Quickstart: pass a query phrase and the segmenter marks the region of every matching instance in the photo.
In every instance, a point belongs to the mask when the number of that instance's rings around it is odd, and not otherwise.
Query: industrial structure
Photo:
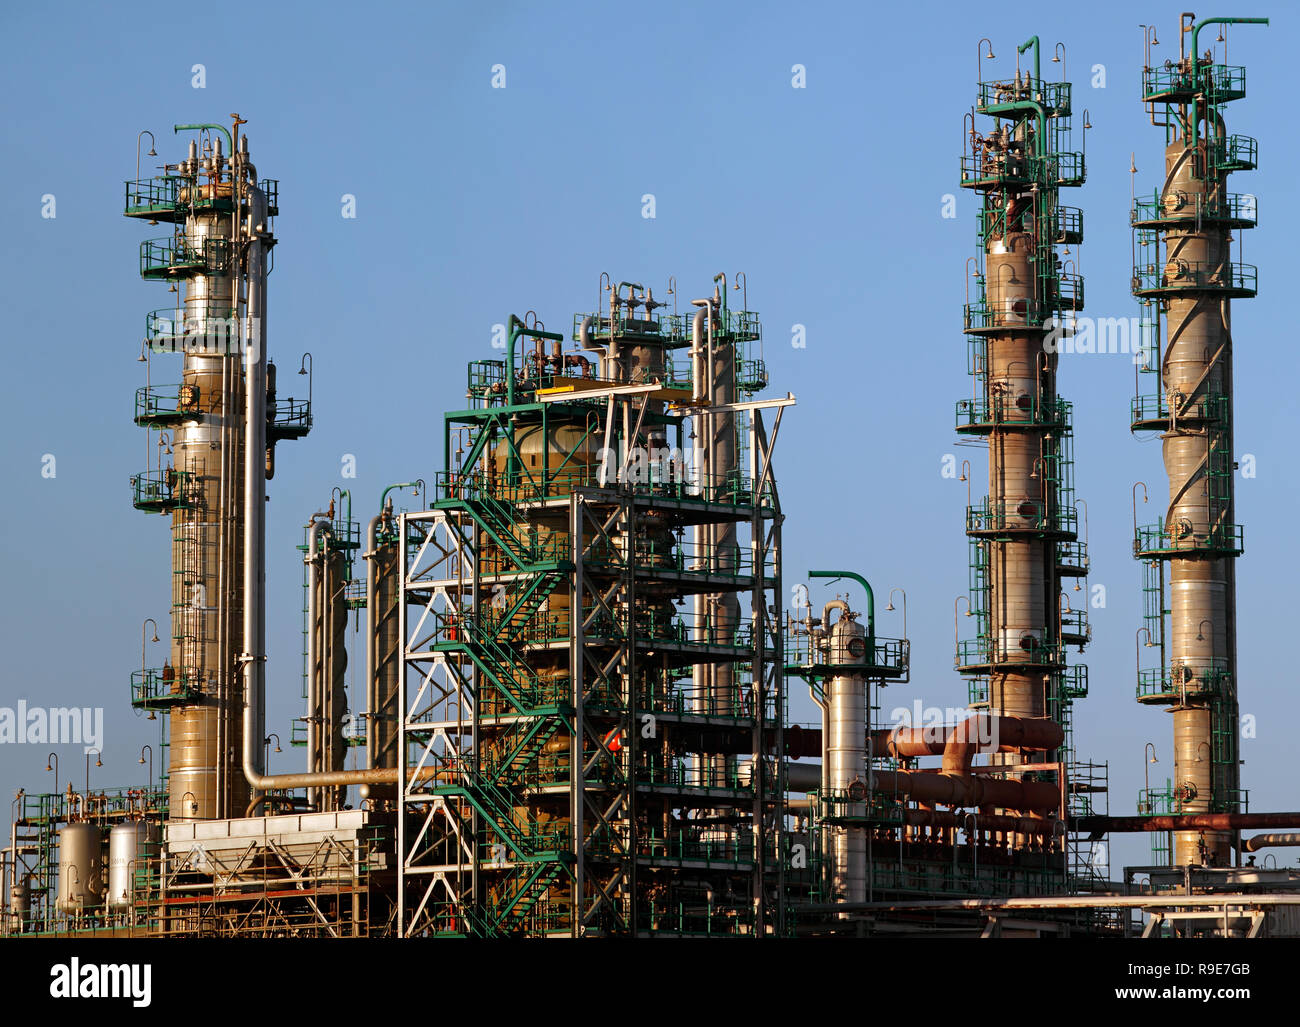
[[[1229,865],[1244,826],[1300,827],[1300,813],[1238,817],[1232,559],[1242,548],[1232,513],[1229,298],[1254,292],[1228,254],[1228,234],[1255,221],[1223,185],[1227,172],[1254,166],[1254,142],[1225,134],[1219,106],[1244,94],[1243,72],[1196,57],[1197,24],[1189,57],[1144,73],[1143,102],[1164,107],[1169,169],[1161,191],[1133,207],[1142,256],[1133,279],[1154,334],[1167,311],[1159,396],[1135,401],[1134,428],[1162,431],[1173,498],[1165,520],[1139,532],[1135,550],[1148,564],[1149,635],[1169,660],[1141,677],[1139,699],[1174,706],[1179,787],[1143,795],[1137,818],[1109,816],[1106,766],[1078,756],[1070,712],[1089,689],[1086,668],[1065,658],[1092,638],[1083,603],[1071,605],[1089,571],[1085,504],[1074,496],[1070,405],[1058,391],[1058,348],[1082,306],[1083,213],[1058,201],[1085,178],[1084,148],[1073,149],[1071,85],[1043,79],[1037,36],[1020,46],[1014,70],[982,80],[966,129],[960,183],[979,203],[975,290],[963,313],[973,394],[957,403],[958,436],[988,450],[989,495],[967,507],[970,639],[956,639],[955,666],[968,682],[969,716],[941,724],[884,722],[880,690],[911,684],[909,639],[878,634],[874,589],[854,570],[811,570],[808,581],[846,586],[817,611],[808,590],[787,614],[782,512],[774,456],[792,394],[763,398],[770,378],[743,276],[718,275],[693,299],[601,275],[594,309],[574,315],[570,332],[548,331],[534,314],[510,318],[504,355],[468,364],[465,406],[444,415],[442,468],[385,489],[364,525],[340,488],[303,528],[303,712],[286,735],[307,757],[303,773],[269,774],[266,629],[265,569],[265,483],[275,472],[276,446],[311,430],[311,399],[281,397],[267,347],[267,291],[279,190],[254,167],[241,125],[176,125],[193,136],[186,158],[126,184],[126,216],[174,226],[171,237],[141,244],[141,275],[170,284],[175,305],[148,315],[135,420],[145,430],[148,467],[130,479],[135,506],[170,519],[171,635],[163,665],[131,673],[131,703],[159,723],[160,779],[141,789],[92,789],[45,792],[17,794],[5,860],[3,933],[19,935],[394,937],[775,936],[918,932],[953,934],[1293,933],[1300,877]],[[1113,882],[1101,843],[1109,831],[1173,831],[1170,859]],[[806,686],[820,722],[797,724],[790,703]],[[179,384],[153,385],[153,360],[180,360]]]
[[[1180,24],[1179,59],[1152,68],[1149,36],[1141,96],[1153,124],[1165,130],[1164,177],[1158,189],[1134,199],[1132,222],[1135,239],[1134,294],[1142,305],[1146,358],[1138,373],[1153,385],[1139,391],[1132,404],[1132,431],[1160,433],[1170,490],[1166,513],[1152,525],[1137,526],[1135,501],[1134,554],[1144,565],[1146,646],[1159,649],[1160,665],[1139,671],[1137,698],[1140,703],[1169,707],[1173,717],[1174,784],[1141,795],[1138,808],[1146,812],[1232,814],[1244,808],[1239,765],[1234,561],[1244,550],[1244,530],[1235,519],[1231,300],[1255,296],[1257,268],[1234,259],[1233,239],[1256,225],[1255,197],[1229,192],[1228,175],[1257,167],[1257,143],[1252,137],[1227,134],[1223,108],[1245,95],[1245,68],[1225,64],[1199,50],[1201,25],[1185,14]],[[1194,829],[1173,832],[1172,864],[1228,867],[1240,831]],[[1258,19],[1224,19],[1225,23],[1262,21]]]

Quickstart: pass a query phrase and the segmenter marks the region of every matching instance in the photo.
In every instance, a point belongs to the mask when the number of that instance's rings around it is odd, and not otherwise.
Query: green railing
[[[1161,521],[1153,525],[1139,526],[1135,540],[1134,549],[1135,555],[1155,557],[1189,551],[1203,551],[1237,555],[1244,550],[1244,527],[1238,524],[1218,524],[1210,526],[1208,531],[1197,531],[1194,526],[1183,525],[1172,528]]]
[[[139,425],[164,424],[175,423],[198,415],[190,408],[182,408],[181,399],[185,385],[148,386],[137,388],[135,396],[135,423]]]
[[[1043,184],[1071,187],[1082,185],[1086,178],[1086,161],[1083,152],[1059,151],[1034,159],[1035,180]]]
[[[1019,645],[999,644],[998,640],[990,636],[981,636],[973,639],[960,640],[957,646],[956,665],[960,667],[1018,663],[1047,664],[1059,663],[1064,660],[1061,644],[1032,639],[1029,649]]]
[[[1142,263],[1133,268],[1133,290],[1136,295],[1158,295],[1186,291],[1207,291],[1239,296],[1253,296],[1257,291],[1257,268],[1253,265],[1237,262],[1214,262],[1188,261],[1179,258],[1160,263]]]
[[[1255,138],[1243,135],[1232,135],[1223,140],[1213,140],[1210,145],[1208,157],[1211,167],[1224,171],[1250,170],[1258,167],[1258,144]]]
[[[1048,81],[1027,76],[1020,85],[1010,80],[979,82],[978,87],[978,109],[1030,100],[1036,100],[1051,114],[1061,117],[1069,116],[1071,108],[1071,83]]]
[[[1149,226],[1153,227],[1169,223],[1204,222],[1225,224],[1234,227],[1254,227],[1257,223],[1257,198],[1252,194],[1229,193],[1218,197],[1199,194],[1184,197],[1180,194],[1170,195],[1162,201],[1158,195],[1134,199],[1130,223],[1135,227]]]
[[[182,237],[168,237],[163,239],[147,240],[140,244],[140,275],[146,279],[182,276],[194,274],[213,274],[225,272],[229,265],[230,248],[227,240],[219,238],[204,238],[198,247]]]
[[[1144,69],[1142,84],[1144,101],[1173,100],[1177,98],[1191,99],[1194,94],[1203,92],[1210,103],[1225,102],[1245,96],[1245,70],[1244,66],[1206,65],[1198,58],[1195,73],[1172,63],[1169,67],[1158,66]]]
[[[1030,159],[1024,156],[997,152],[963,155],[961,162],[961,186],[975,188],[987,186],[1028,186],[1035,178],[1035,168]]]
[[[1003,531],[1028,531],[1072,534],[1077,531],[1078,514],[1073,506],[1058,502],[1050,511],[1047,502],[1030,500],[1012,500],[992,502],[986,497],[981,503],[967,508],[966,529],[968,533],[989,533]]]
[[[131,703],[136,709],[163,709],[193,701],[201,692],[200,684],[191,672],[185,669],[179,670],[169,666],[162,668],[149,668],[131,672]]]
[[[154,512],[164,512],[176,509],[191,509],[194,502],[192,476],[189,472],[164,469],[146,471],[132,476],[130,480],[133,494],[133,505],[138,509]]]
[[[194,339],[207,343],[215,340],[225,344],[238,339],[239,332],[234,309],[226,305],[210,304],[197,307],[191,306],[181,309],[173,307],[151,311],[146,317],[146,339],[154,350],[165,351],[175,348],[178,340]]]
[[[267,217],[273,217],[279,215],[278,200],[278,193],[279,181],[274,179],[263,179],[258,182],[265,195],[267,207]]]
[[[1083,214],[1081,209],[1067,206],[1059,206],[1051,213],[1049,223],[1050,231],[1054,241],[1059,244],[1074,245],[1083,243]]]
[[[956,403],[956,427],[958,431],[974,428],[1064,426],[1069,421],[1071,405],[1068,401],[1057,399],[1043,400],[1038,396],[1026,393],[1019,397],[1013,398],[1004,395],[984,396],[961,400]]]
[[[1199,698],[1204,696],[1225,694],[1231,682],[1231,676],[1226,659],[1216,658],[1207,663],[1197,664],[1177,664],[1170,668],[1152,668],[1139,671],[1136,698],[1141,702],[1161,703],[1186,698]]]
[[[1060,629],[1063,640],[1071,644],[1078,645],[1082,644],[1079,640],[1088,641],[1091,637],[1091,629],[1086,610],[1075,610],[1063,611],[1060,615]]]
[[[134,217],[146,217],[159,220],[168,220],[170,215],[175,214],[179,205],[178,192],[182,179],[169,176],[164,176],[125,182],[125,198],[124,215]]]
[[[1180,405],[1179,420],[1194,420],[1225,421],[1228,413],[1228,397],[1218,392],[1208,392],[1195,397],[1192,402]],[[1153,427],[1159,427],[1171,417],[1165,392],[1155,394],[1139,395],[1131,400],[1131,422],[1134,426],[1154,422]]]
[[[1064,576],[1085,576],[1089,573],[1090,563],[1086,543],[1081,541],[1074,540],[1057,542],[1057,563],[1058,573]]]
[[[1087,697],[1089,685],[1088,668],[1087,664],[1072,664],[1064,669],[1061,676],[1061,683],[1062,693],[1067,702]]]
[[[309,432],[312,424],[309,400],[279,399],[267,408],[267,435],[270,440],[301,438]]]

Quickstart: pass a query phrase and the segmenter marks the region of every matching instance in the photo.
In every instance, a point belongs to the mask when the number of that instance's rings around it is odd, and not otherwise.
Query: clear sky
[[[858,4],[312,4],[5,5],[0,269],[7,316],[0,463],[7,486],[0,704],[104,706],[105,752],[93,784],[144,784],[139,747],[157,733],[127,702],[144,617],[166,621],[167,521],[132,509],[127,478],[143,468],[145,439],[131,419],[144,314],[170,302],[165,287],[138,279],[137,246],[151,231],[122,217],[123,180],[134,177],[138,131],[156,134],[160,162],[184,155],[170,125],[244,118],[258,172],[282,182],[269,310],[269,352],[282,365],[281,394],[301,395],[300,354],[313,353],[316,428],[305,441],[281,445],[268,516],[270,726],[287,741],[272,770],[301,765],[286,738],[300,707],[301,526],[339,484],[352,488],[359,517],[371,516],[383,486],[440,470],[442,411],[463,406],[466,361],[493,357],[492,326],[531,309],[561,331],[596,302],[600,272],[700,296],[718,271],[747,273],[749,304],[762,315],[773,390],[799,397],[784,423],[776,466],[783,497],[787,586],[811,566],[857,569],[878,589],[906,588],[913,683],[888,690],[885,705],[964,705],[966,686],[952,669],[954,597],[966,591],[965,485],[941,474],[945,453],[971,460],[978,497],[985,454],[955,445],[953,402],[971,392],[962,322],[966,258],[975,254],[975,199],[957,187],[964,114],[974,102],[978,40],[990,37],[1000,74],[1014,67],[1015,45],[1038,33],[1047,77],[1060,77],[1050,49],[1062,40],[1077,111],[1089,110],[1088,184],[1063,201],[1085,208],[1087,315],[1130,317],[1130,152],[1141,191],[1156,186],[1164,142],[1137,100],[1144,19],[1157,21],[1160,61],[1176,52],[1178,6],[1096,2],[1084,5]],[[1233,176],[1233,189],[1258,195],[1260,227],[1246,234],[1244,260],[1259,265],[1260,298],[1234,303],[1237,456],[1254,455],[1257,476],[1237,481],[1247,552],[1239,563],[1240,703],[1258,727],[1241,745],[1252,809],[1296,809],[1292,626],[1297,558],[1295,460],[1297,353],[1283,319],[1294,264],[1296,133],[1283,75],[1296,23],[1287,4],[1255,2],[1219,14],[1272,16],[1272,27],[1234,30],[1230,60],[1247,65],[1249,96],[1228,109],[1229,130],[1259,138],[1261,170]],[[1153,785],[1172,771],[1171,717],[1134,703],[1134,633],[1140,624],[1140,567],[1131,557],[1133,482],[1145,479],[1153,497],[1138,519],[1155,521],[1166,487],[1158,441],[1136,441],[1127,430],[1134,366],[1124,354],[1063,357],[1060,392],[1076,404],[1076,489],[1088,501],[1094,585],[1105,585],[1105,608],[1092,608],[1091,697],[1076,710],[1079,751],[1111,764],[1111,812],[1133,812],[1147,740],[1156,743]],[[49,790],[45,746],[1,745],[0,789]],[[1145,841],[1115,840],[1113,864],[1148,862]],[[62,781],[83,776],[81,748],[62,746]],[[880,613],[881,634],[901,633],[899,613]],[[153,380],[174,382],[177,370],[158,357]],[[806,325],[806,348],[791,346],[793,325]],[[956,194],[956,218],[942,217],[945,194]],[[644,194],[655,195],[655,219],[642,218]],[[341,478],[346,454],[356,457],[356,478]],[[495,64],[505,66],[505,88],[492,88]],[[344,194],[355,197],[355,218],[342,217]]]

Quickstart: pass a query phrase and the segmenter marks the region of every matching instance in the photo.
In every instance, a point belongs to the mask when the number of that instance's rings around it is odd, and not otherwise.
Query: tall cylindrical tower
[[[173,225],[173,235],[141,244],[141,277],[169,283],[175,306],[151,312],[146,321],[145,356],[150,380],[136,393],[136,422],[147,429],[149,468],[131,479],[136,507],[171,516],[171,647],[163,668],[141,668],[133,677],[133,704],[172,715],[167,771],[169,815],[179,820],[243,816],[250,793],[241,770],[243,694],[236,663],[243,646],[240,627],[244,604],[242,569],[246,560],[242,535],[246,440],[251,437],[245,414],[246,369],[250,359],[265,360],[248,342],[259,338],[249,320],[249,299],[265,288],[261,265],[250,273],[242,254],[254,233],[270,246],[269,217],[277,213],[277,182],[258,179],[236,118],[234,135],[219,125],[176,126],[198,133],[183,161],[162,166],[162,175],[126,183],[126,216]],[[309,428],[308,404],[275,401],[273,372],[268,375],[265,474],[273,474],[275,441],[303,436]],[[179,353],[182,363],[179,384],[153,384],[153,357]]]
[[[1162,184],[1151,194],[1134,200],[1135,260],[1133,291],[1143,305],[1147,336],[1142,371],[1158,378],[1157,394],[1134,399],[1132,422],[1134,432],[1159,431],[1169,488],[1165,513],[1153,526],[1136,526],[1135,553],[1147,566],[1148,642],[1160,645],[1161,667],[1139,672],[1138,701],[1168,707],[1174,718],[1174,782],[1166,794],[1144,796],[1143,811],[1232,812],[1239,809],[1234,559],[1242,552],[1243,536],[1234,511],[1231,299],[1255,295],[1256,268],[1232,260],[1232,242],[1255,223],[1255,197],[1228,192],[1228,174],[1255,167],[1255,140],[1227,134],[1220,107],[1244,95],[1244,68],[1218,63],[1213,49],[1198,53],[1200,27],[1260,19],[1211,19],[1196,24],[1194,15],[1184,15],[1180,25],[1180,60],[1152,68],[1149,54],[1143,77],[1143,100],[1154,123],[1166,131]],[[1227,866],[1230,861],[1230,833],[1225,831],[1179,831],[1173,837],[1172,865]]]
[[[1067,148],[1071,122],[1070,84],[1042,80],[1036,36],[1019,49],[1032,52],[1034,66],[1005,79],[980,82],[977,112],[995,119],[991,131],[978,133],[972,114],[961,184],[980,196],[977,296],[966,308],[974,394],[957,405],[957,432],[988,449],[988,497],[966,511],[971,560],[969,615],[976,617],[977,637],[958,643],[957,668],[970,677],[970,706],[1013,717],[1051,718],[1066,728],[1066,746],[1054,753],[1000,753],[992,758],[1009,776],[1060,779],[1069,760],[1069,702],[1081,693],[1082,668],[1066,668],[1065,644],[1084,645],[1089,637],[1085,608],[1072,609],[1062,579],[1086,573],[1086,555],[1078,538],[1072,471],[1070,405],[1057,395],[1058,354],[1069,347],[1075,312],[1083,306],[1082,280],[1069,250],[1082,242],[1082,212],[1059,204],[1059,189],[1083,184],[1084,156]],[[1065,261],[1056,251],[1065,245]]]

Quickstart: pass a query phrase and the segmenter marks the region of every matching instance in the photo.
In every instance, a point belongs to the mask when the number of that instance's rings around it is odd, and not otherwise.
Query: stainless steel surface
[[[158,857],[158,831],[152,823],[145,821],[135,821],[114,825],[109,833],[108,907],[112,910],[128,909],[136,892],[135,881],[149,870],[157,871],[156,861]]]
[[[58,849],[59,853],[56,890],[56,907],[59,912],[73,914],[96,908],[103,904],[105,888],[102,847],[103,834],[99,827],[84,822],[64,825],[58,832]]]

